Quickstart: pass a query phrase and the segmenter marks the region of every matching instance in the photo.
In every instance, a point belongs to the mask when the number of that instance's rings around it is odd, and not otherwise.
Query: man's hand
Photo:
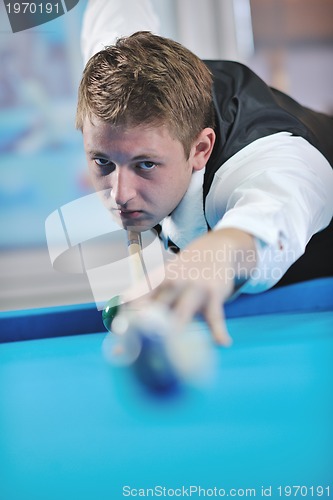
[[[215,341],[219,344],[227,346],[232,342],[226,327],[223,309],[223,305],[232,295],[248,278],[251,271],[256,266],[256,254],[253,236],[238,229],[222,229],[216,231],[212,231],[199,238],[178,254],[174,256],[166,264],[166,276],[164,280],[152,293],[145,297],[141,304],[143,308],[154,302],[161,303],[168,306],[175,316],[181,327],[186,325],[197,314],[202,314],[208,325]]]

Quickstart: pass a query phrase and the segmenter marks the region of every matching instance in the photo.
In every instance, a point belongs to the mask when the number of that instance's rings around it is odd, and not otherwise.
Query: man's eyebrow
[[[158,156],[157,153],[151,152],[149,153],[144,153],[136,156],[132,158],[132,161],[137,161],[151,159],[156,158]]]
[[[90,156],[105,156],[103,157],[107,156],[106,154],[95,150],[91,150],[86,153]]]
[[[151,160],[155,159],[160,158],[160,155],[156,152],[146,152],[138,154],[130,159],[131,162],[147,160]],[[108,158],[112,156],[112,154],[110,155],[104,152],[99,151],[95,150],[90,150],[86,152],[89,157],[101,157]]]

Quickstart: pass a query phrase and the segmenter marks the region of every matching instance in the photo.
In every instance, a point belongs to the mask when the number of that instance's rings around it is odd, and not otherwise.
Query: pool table
[[[231,348],[216,348],[216,367],[212,378],[196,385],[187,384],[178,393],[164,397],[152,394],[140,385],[129,368],[110,366],[102,355],[102,346],[105,335],[100,318],[92,305],[1,313],[0,319],[1,343],[0,351],[0,500],[60,500],[79,499],[116,500],[128,497],[262,497],[331,497],[333,491],[333,278],[325,278],[274,289],[261,295],[242,297],[226,306],[228,326],[234,342]],[[198,319],[190,325],[190,329],[206,332],[206,326]]]

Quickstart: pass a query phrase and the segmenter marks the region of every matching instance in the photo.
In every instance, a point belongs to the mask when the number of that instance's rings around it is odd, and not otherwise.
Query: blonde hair
[[[115,45],[107,47],[93,56],[86,65],[79,88],[76,127],[82,130],[85,117],[91,120],[94,115],[115,126],[133,127],[143,124],[165,124],[173,136],[181,142],[188,158],[191,145],[202,129],[206,127],[214,127],[214,114],[212,100],[212,76],[206,65],[193,53],[175,41],[142,31],[128,37],[120,38]]]

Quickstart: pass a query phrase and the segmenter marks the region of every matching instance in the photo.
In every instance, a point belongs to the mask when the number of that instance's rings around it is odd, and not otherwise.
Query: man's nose
[[[134,173],[125,167],[120,167],[122,168],[117,168],[114,174],[112,190],[112,195],[115,201],[118,206],[126,206],[127,203],[134,198],[136,193],[135,186],[135,182]]]

